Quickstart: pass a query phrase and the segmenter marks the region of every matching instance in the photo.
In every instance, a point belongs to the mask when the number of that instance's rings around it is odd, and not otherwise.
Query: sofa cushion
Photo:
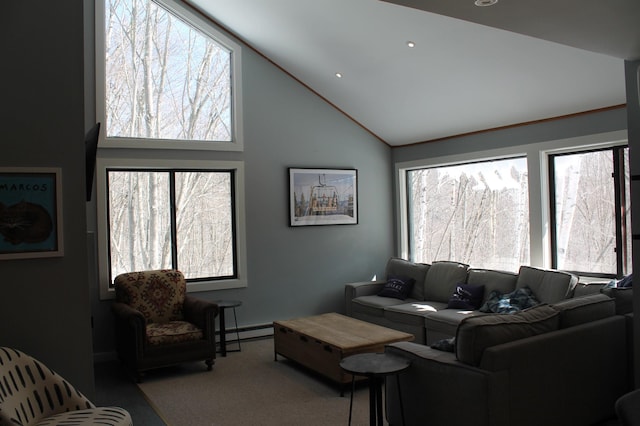
[[[370,295],[368,296],[361,296],[352,300],[352,313],[363,313],[368,315],[382,317],[384,314],[384,309],[389,306],[402,304],[407,302],[407,300],[403,301],[394,298],[384,297],[376,295]]]
[[[390,297],[402,300],[405,300],[409,295],[412,289],[415,282],[414,278],[406,277],[389,277],[384,285],[382,289],[378,294],[378,296],[386,297]]]
[[[415,301],[410,303],[405,303],[386,307],[384,311],[384,317],[393,322],[406,324],[417,325],[424,327],[425,322],[425,317],[430,315],[442,309],[446,308],[446,304],[438,302],[433,302]]]
[[[492,292],[487,300],[479,309],[481,312],[490,313],[512,314],[535,306],[540,304],[533,293],[527,286],[523,288],[517,289],[510,293],[505,294],[501,294],[496,291]]]
[[[499,314],[475,316],[463,319],[458,328],[456,335],[456,355],[459,361],[475,366],[479,366],[485,349],[497,345],[557,330],[559,323],[559,311],[547,305],[541,305],[510,315]]]
[[[433,341],[429,339],[429,334],[431,333],[438,336],[455,336],[458,327],[463,319],[473,316],[482,315],[488,315],[477,310],[443,309],[426,316],[424,321],[427,332],[428,341]]]
[[[529,287],[541,303],[555,303],[571,296],[578,280],[576,276],[572,274],[560,271],[543,269],[527,266],[521,266],[519,272],[516,284],[516,289],[520,288]]]
[[[409,297],[413,299],[424,300],[424,286],[425,276],[431,265],[411,262],[403,259],[392,257],[387,263],[385,271],[386,278],[402,276],[403,277],[413,278],[415,281]]]
[[[560,312],[559,318],[560,322],[559,327],[564,328],[582,324],[588,322],[598,320],[615,314],[615,304],[613,299],[603,294],[594,294],[590,295],[572,298],[563,300],[551,306]]]
[[[485,302],[493,291],[497,291],[501,294],[511,293],[515,288],[518,275],[512,272],[484,269],[470,268],[468,272],[467,284],[482,285],[485,287],[483,303]]]
[[[170,321],[165,323],[153,323],[148,325],[146,329],[147,340],[150,345],[161,345],[178,343],[203,339],[203,331],[193,324],[185,321]]]
[[[485,289],[483,285],[458,284],[456,287],[454,292],[448,302],[447,308],[450,309],[475,310],[479,308],[482,303]]]
[[[439,261],[433,263],[428,270],[425,278],[424,295],[424,300],[430,301],[447,303],[454,291],[456,286],[460,283],[465,283],[467,278],[468,265],[461,263],[449,261]]]

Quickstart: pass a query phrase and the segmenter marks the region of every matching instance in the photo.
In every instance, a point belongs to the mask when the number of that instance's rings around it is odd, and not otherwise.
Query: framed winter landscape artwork
[[[62,228],[61,168],[0,168],[0,259],[12,259],[46,257],[63,256]]]
[[[358,217],[357,169],[296,168],[289,168],[289,207],[290,227],[302,226],[358,224]]]

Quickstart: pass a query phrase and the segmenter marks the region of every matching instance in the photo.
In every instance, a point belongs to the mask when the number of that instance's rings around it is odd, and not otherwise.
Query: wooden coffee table
[[[414,339],[413,335],[352,318],[336,313],[329,313],[320,315],[289,320],[274,321],[274,357],[277,362],[277,356],[281,355],[325,376],[330,379],[342,385],[350,383],[352,379],[352,375],[345,372],[340,366],[340,361],[345,357],[359,353],[378,352],[384,352],[384,346],[390,343],[402,341],[410,341]]]

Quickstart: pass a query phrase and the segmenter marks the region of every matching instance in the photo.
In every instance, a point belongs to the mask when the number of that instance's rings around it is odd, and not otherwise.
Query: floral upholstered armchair
[[[135,375],[138,382],[142,380],[144,371],[190,361],[204,360],[207,366],[207,370],[211,370],[214,363],[216,351],[215,330],[215,318],[218,313],[218,306],[214,303],[192,297],[186,294],[186,282],[183,274],[177,270],[153,270],[120,274],[114,280],[116,300],[111,307],[115,317],[116,347],[120,359]]]
[[[131,415],[121,407],[97,407],[61,376],[34,358],[14,348],[0,347],[0,426],[27,426],[82,425],[97,424],[107,426],[132,426]]]

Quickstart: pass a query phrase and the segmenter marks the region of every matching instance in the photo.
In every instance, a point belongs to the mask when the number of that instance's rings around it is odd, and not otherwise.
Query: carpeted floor
[[[340,397],[340,386],[280,356],[274,362],[273,341],[269,338],[242,342],[242,352],[233,352],[224,357],[218,356],[212,372],[206,372],[204,363],[189,363],[148,373],[143,383],[138,385],[144,400],[148,401],[147,408],[156,413],[150,413],[138,404],[132,414],[135,424],[181,426],[273,425],[286,426],[318,426],[342,424],[347,425],[349,416],[350,388],[346,387],[344,396]],[[354,399],[352,425],[369,425],[369,412],[368,389],[364,382],[356,387]],[[124,396],[130,403],[119,404],[128,409],[127,405],[140,398],[140,394]],[[111,401],[111,405],[118,405],[117,401]]]
[[[139,389],[129,374],[124,371],[119,361],[115,360],[96,363],[94,366],[96,395],[92,402],[99,406],[119,406],[128,410],[135,426],[166,426],[166,424],[159,416],[146,399],[144,395]]]
[[[254,425],[258,426],[281,425],[304,426],[347,425],[349,412],[349,389],[345,389],[345,397],[339,397],[340,388],[335,384],[281,357],[274,363],[273,342],[270,338],[242,342],[242,351],[230,353],[225,357],[217,357],[213,371],[207,372],[203,362],[185,364],[148,373],[144,382],[138,387],[124,371],[117,361],[96,364],[96,397],[94,401],[97,405],[116,405],[127,409],[132,416],[134,425],[153,426],[201,426]],[[369,425],[368,389],[364,382],[356,386],[352,425]],[[617,420],[611,420],[598,426],[618,426]]]

